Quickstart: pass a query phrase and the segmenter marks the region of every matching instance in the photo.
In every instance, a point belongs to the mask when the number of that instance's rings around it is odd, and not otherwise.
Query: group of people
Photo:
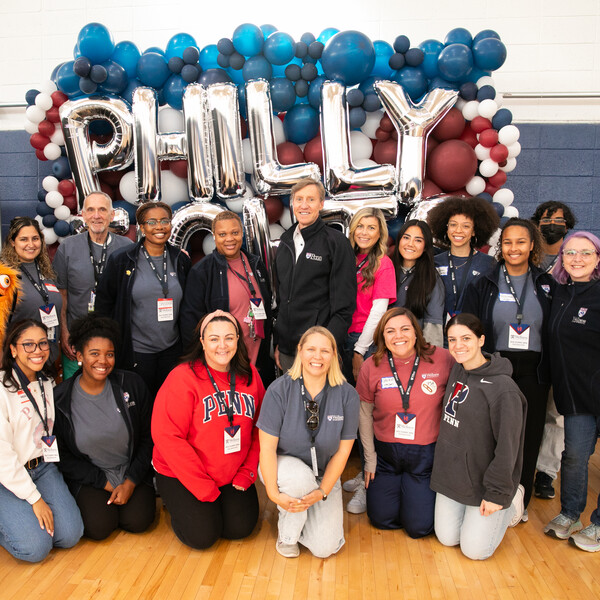
[[[135,214],[141,235],[137,244],[108,231],[113,214],[110,198],[98,191],[85,198],[82,213],[88,232],[65,239],[51,264],[37,220],[14,218],[0,258],[23,273],[23,288],[11,314],[3,345],[0,396],[0,544],[17,558],[41,561],[53,546],[72,547],[82,535],[103,540],[117,528],[140,533],[153,525],[158,491],[179,540],[194,548],[209,548],[218,538],[239,539],[252,533],[259,519],[257,477],[279,510],[277,551],[285,557],[299,556],[301,544],[318,557],[331,556],[344,545],[342,475],[358,433],[361,472],[343,487],[355,492],[346,510],[366,513],[375,528],[404,530],[415,539],[434,532],[440,541],[477,560],[490,557],[510,526],[525,520],[531,494],[548,497],[555,474],[539,466],[547,439],[555,462],[562,433],[558,413],[564,416],[560,513],[544,531],[588,551],[600,551],[600,504],[585,530],[579,519],[587,499],[587,466],[600,430],[600,400],[593,386],[597,378],[600,240],[585,231],[565,236],[575,222],[567,206],[550,202],[533,220],[509,219],[501,228],[496,257],[478,251],[498,228],[497,212],[482,199],[449,198],[429,211],[428,222],[410,219],[401,227],[389,258],[387,225],[380,210],[366,207],[354,214],[347,237],[320,219],[325,193],[321,183],[307,178],[293,188],[291,201],[296,224],[282,235],[274,264],[277,288],[272,291],[264,262],[243,249],[243,226],[237,214],[223,210],[212,222],[215,250],[192,267],[188,254],[170,244],[172,208],[160,202],[142,204]],[[61,347],[64,381],[54,388],[52,367]],[[435,256],[434,241],[448,250]]]

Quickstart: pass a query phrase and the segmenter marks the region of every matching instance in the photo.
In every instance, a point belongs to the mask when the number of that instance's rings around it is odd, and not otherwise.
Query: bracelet
[[[322,501],[324,501],[326,500],[328,496],[322,488],[320,485],[317,489],[318,490],[321,492],[323,496]]]

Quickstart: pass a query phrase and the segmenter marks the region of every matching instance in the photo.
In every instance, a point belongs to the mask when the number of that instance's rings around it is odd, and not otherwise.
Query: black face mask
[[[548,245],[552,245],[556,243],[561,240],[565,236],[567,231],[566,226],[554,224],[548,225],[543,225],[539,228],[544,239]]]

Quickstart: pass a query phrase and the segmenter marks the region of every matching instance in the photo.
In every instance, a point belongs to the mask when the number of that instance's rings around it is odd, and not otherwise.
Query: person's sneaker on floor
[[[276,549],[279,554],[287,558],[295,558],[299,556],[300,552],[299,545],[298,543],[294,544],[286,544],[277,540],[276,545]]]
[[[515,513],[509,524],[509,527],[515,527],[522,519],[525,511],[524,506],[524,489],[523,485],[519,484],[514,497],[511,504],[514,507]]]
[[[526,509],[524,509],[523,514],[521,518],[521,522],[528,522],[528,510]]]
[[[570,518],[561,513],[549,522],[544,529],[544,533],[552,537],[563,540],[568,539],[573,534],[582,529],[582,524],[580,520]]]
[[[553,481],[552,477],[545,473],[540,471],[538,471],[535,478],[534,489],[534,495],[542,499],[553,499],[555,496],[555,491],[553,487]]]
[[[342,486],[343,490],[347,492],[355,492],[360,486],[364,486],[364,480],[363,471],[361,470],[355,477],[344,482]]]
[[[569,543],[570,543],[585,551],[592,552],[596,552],[600,551],[600,525],[591,524],[577,533],[574,534],[569,537]]]
[[[347,512],[355,514],[360,514],[366,512],[367,508],[366,488],[361,484],[356,490],[352,498],[348,503],[346,507]]]

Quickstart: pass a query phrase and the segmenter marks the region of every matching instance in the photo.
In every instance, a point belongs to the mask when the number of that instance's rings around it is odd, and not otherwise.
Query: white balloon
[[[182,112],[170,107],[164,107],[159,110],[158,117],[158,131],[161,133],[178,132],[184,130],[184,118]]]
[[[273,223],[269,225],[270,237],[270,239],[273,240],[279,239],[284,232],[285,231],[283,227],[277,223]]]
[[[242,213],[243,205],[245,201],[245,197],[240,197],[242,198],[226,199],[226,204],[228,209],[236,213]]]
[[[514,206],[510,205],[511,206],[506,206],[504,210],[503,217],[512,218],[514,218],[519,217],[519,213],[518,209]]]
[[[504,98],[502,94],[498,92],[496,92],[496,96],[495,96],[494,100],[499,108],[503,106],[504,102]]]
[[[45,119],[45,111],[36,105],[28,106],[25,112],[27,119],[32,122],[38,124]]]
[[[383,115],[383,111],[379,110],[372,112],[366,112],[366,120],[360,129],[364,134],[368,137],[372,139],[376,139],[376,132],[379,127],[379,124]]]
[[[283,123],[279,117],[273,117],[273,132],[275,140],[276,146],[286,141],[285,133],[284,130]]]
[[[61,151],[60,147],[55,143],[50,142],[44,147],[43,152],[45,156],[49,160],[54,160],[58,159],[61,155]]]
[[[161,200],[171,206],[176,203],[183,201],[188,201],[189,197],[187,184],[187,180],[176,176],[175,174],[168,170],[161,171],[161,180],[160,184],[161,192]]]
[[[509,158],[513,158],[517,157],[520,153],[521,151],[521,147],[520,143],[517,141],[507,146],[508,152],[508,156]]]
[[[482,161],[486,159],[489,159],[490,155],[490,148],[488,148],[480,144],[477,144],[474,150],[477,158],[478,160]]]
[[[58,179],[52,176],[47,176],[42,180],[42,185],[43,189],[49,192],[51,192],[57,190],[59,182]]]
[[[281,225],[285,230],[289,229],[292,225],[292,221],[291,212],[289,208],[285,207],[282,214],[281,219],[280,217],[279,222]]]
[[[491,99],[486,99],[481,101],[478,108],[479,115],[485,118],[490,119],[497,113],[498,107],[495,101]]]
[[[53,228],[45,228],[41,231],[44,236],[45,241],[48,246],[53,244],[58,240],[58,236],[55,232]]]
[[[29,120],[30,119],[25,119],[24,126],[25,131],[31,135],[39,132],[38,129],[38,123],[35,123]]]
[[[498,169],[498,165],[495,161],[490,158],[482,160],[479,166],[479,170],[480,174],[484,177],[490,177],[497,173]]]
[[[459,96],[454,106],[460,111],[462,112],[462,110],[466,104],[467,102],[466,100]]]
[[[462,110],[463,117],[468,121],[472,121],[475,117],[479,115],[479,102],[475,100],[467,102],[463,107]]]
[[[120,180],[119,185],[119,189],[120,193],[124,200],[132,204],[137,205],[137,186],[135,173],[136,172],[132,171],[125,174]]]
[[[514,200],[514,193],[510,189],[504,188],[500,188],[493,196],[493,201],[501,204],[506,207],[512,204]]]
[[[55,217],[59,220],[68,220],[71,215],[71,211],[70,211],[69,207],[63,204],[54,209],[54,213]]]
[[[250,174],[253,172],[253,167],[252,154],[250,142],[249,137],[242,140],[243,161],[244,171],[245,173]]]
[[[359,159],[355,161],[354,162],[354,166],[358,168],[364,168],[372,166],[379,166],[377,165],[379,164],[374,161],[367,158],[368,159]]]
[[[51,208],[55,209],[64,204],[64,198],[60,192],[54,190],[47,193],[45,200],[46,204]]]
[[[61,128],[57,127],[54,132],[51,136],[50,138],[51,142],[60,146],[61,146],[65,145],[65,141],[63,132]]]
[[[515,168],[517,163],[516,158],[508,158],[504,167],[500,167],[500,171],[501,170],[507,173],[513,171]]]
[[[364,159],[369,159],[373,152],[373,146],[368,136],[359,131],[351,131],[350,136],[350,149],[352,161],[355,165],[357,160]]]
[[[208,233],[203,240],[202,247],[204,254],[207,255],[211,254],[215,248],[216,247],[213,235],[210,233]]]
[[[52,107],[53,103],[52,99],[50,95],[42,92],[36,96],[35,101],[35,105],[45,111],[49,110]]]
[[[499,227],[493,235],[489,238],[488,243],[490,247],[488,251],[488,255],[493,256],[495,256],[496,252],[497,245],[499,241],[501,233],[501,229]]]
[[[520,135],[520,131],[516,126],[511,124],[512,125],[507,125],[501,128],[498,133],[499,141],[502,144],[508,146],[512,144],[518,140]]]
[[[57,91],[57,87],[55,83],[51,80],[47,80],[43,82],[39,88],[41,92],[50,95],[56,91]]]
[[[38,223],[39,224],[41,229],[43,229],[43,217],[39,215],[36,215],[34,218]]]
[[[495,83],[492,77],[490,76],[483,76],[478,80],[476,84],[478,88],[480,88],[486,85],[489,85],[495,88]]]
[[[485,180],[481,177],[475,175],[465,186],[466,191],[472,196],[477,196],[485,190],[486,184]]]
[[[245,187],[242,196],[245,199],[250,199],[254,197],[255,196],[255,192],[252,186],[247,182],[245,182]]]

